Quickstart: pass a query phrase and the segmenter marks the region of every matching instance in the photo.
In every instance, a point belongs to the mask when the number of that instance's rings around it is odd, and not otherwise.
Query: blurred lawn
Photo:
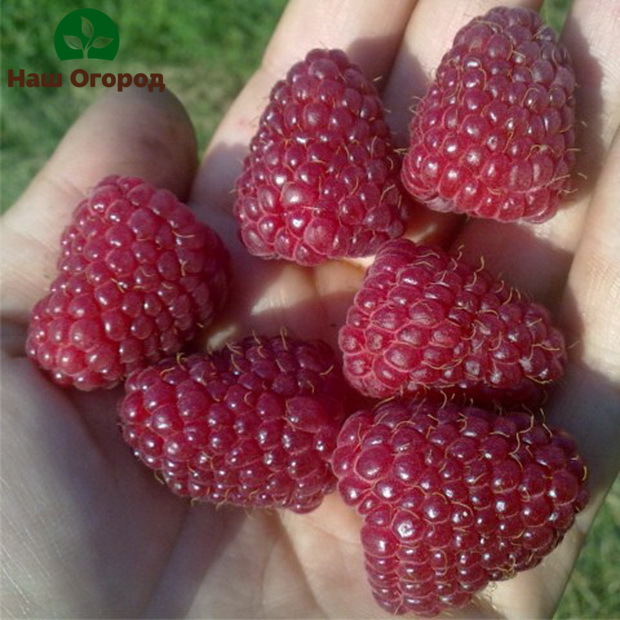
[[[89,60],[87,67],[90,72],[162,73],[167,86],[179,97],[188,110],[196,129],[200,150],[204,148],[225,110],[259,62],[263,50],[285,4],[285,0],[187,0],[183,2],[168,0],[135,1],[103,0],[96,7],[112,18],[119,27],[121,46],[113,64]],[[0,210],[6,209],[22,191],[50,154],[68,127],[102,90],[67,86],[72,69],[85,66],[78,61],[58,61],[52,44],[53,34],[58,22],[71,10],[93,6],[81,0],[5,0],[2,7],[2,103],[1,120],[2,132],[0,177],[1,193]],[[555,618],[620,618],[620,481],[616,481],[589,537]],[[6,88],[8,68],[24,68],[26,73],[63,73],[66,87],[45,89]],[[543,14],[555,26],[562,24],[567,0],[546,0]]]

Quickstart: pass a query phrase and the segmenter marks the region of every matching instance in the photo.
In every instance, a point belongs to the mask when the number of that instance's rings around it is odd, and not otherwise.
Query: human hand
[[[198,170],[193,133],[183,109],[171,95],[128,91],[103,97],[77,121],[43,170],[3,220],[4,295],[3,512],[3,566],[8,586],[3,602],[6,616],[378,617],[382,616],[367,587],[358,535],[361,521],[335,494],[311,514],[253,512],[186,503],[168,492],[135,460],[120,438],[115,411],[120,391],[83,393],[55,387],[25,359],[23,351],[29,310],[51,280],[60,233],[78,200],[100,177],[113,172],[140,176],[157,185],[170,188],[221,234],[234,256],[234,288],[226,315],[204,335],[210,345],[251,332],[278,333],[283,326],[292,334],[335,342],[336,333],[363,273],[360,263],[336,261],[311,269],[252,258],[240,247],[231,213],[233,183],[270,86],[311,47],[342,47],[369,77],[377,76],[397,139],[404,146],[412,98],[422,94],[426,80],[460,25],[493,5],[482,1],[448,3],[396,0],[379,3],[321,2],[292,1],[271,42],[262,65],[224,118]],[[598,2],[596,14],[577,0],[565,34],[581,84],[579,109],[589,128],[581,133],[579,168],[588,177],[554,219],[540,226],[509,225],[428,214],[413,221],[410,236],[458,246],[475,259],[483,253],[487,266],[550,307],[573,345],[566,377],[547,412],[548,419],[572,432],[590,466],[592,501],[562,545],[537,568],[489,588],[463,615],[549,616],[560,597],[584,535],[618,469],[620,355],[617,344],[618,264],[620,146],[618,139],[620,76],[610,68],[620,49],[612,28],[614,1]]]

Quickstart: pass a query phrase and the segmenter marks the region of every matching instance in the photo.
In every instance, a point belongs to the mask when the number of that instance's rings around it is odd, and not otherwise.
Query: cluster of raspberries
[[[438,247],[415,243],[403,237],[411,212],[425,207],[504,221],[541,222],[551,217],[569,188],[574,155],[574,77],[566,52],[535,12],[498,7],[460,29],[410,123],[410,144],[404,155],[395,148],[376,87],[340,50],[312,50],[274,86],[236,184],[235,217],[247,252],[265,259],[284,259],[309,267],[330,259],[375,255],[339,332],[339,349],[286,334],[253,335],[208,353],[184,353],[184,347],[224,309],[231,280],[230,255],[217,234],[167,190],[156,189],[140,179],[115,175],[104,178],[77,207],[62,237],[57,277],[32,311],[26,353],[59,385],[88,390],[125,385],[119,409],[123,436],[138,458],[178,495],[219,504],[310,512],[334,489],[363,517],[360,538],[370,586],[378,604],[391,612],[431,615],[467,605],[485,585],[534,566],[557,546],[587,501],[586,468],[571,438],[536,414],[563,373],[566,359],[565,342],[546,310],[486,270]]]

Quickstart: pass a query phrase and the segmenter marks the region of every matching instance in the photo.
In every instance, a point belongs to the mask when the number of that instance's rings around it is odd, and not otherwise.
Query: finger
[[[617,243],[620,233],[620,213],[617,208],[620,197],[620,134],[617,134],[601,175],[584,228],[585,234],[579,245],[569,274],[567,291],[561,305],[562,326],[569,338],[576,342],[562,390],[558,392],[548,416],[552,424],[567,429],[575,439],[588,467],[590,502],[557,550],[534,570],[519,574],[515,579],[497,585],[493,596],[502,601],[501,613],[507,617],[551,617],[584,541],[608,490],[616,479],[620,466],[620,389],[620,315],[617,311],[620,301],[620,249]]]
[[[559,301],[575,249],[579,243],[593,187],[600,171],[602,158],[618,126],[620,115],[620,74],[617,69],[617,59],[620,52],[620,40],[614,27],[618,22],[619,4],[614,0],[602,0],[593,12],[590,2],[577,1],[567,19],[563,41],[567,46],[572,57],[577,79],[577,146],[580,151],[572,178],[577,189],[575,194],[566,198],[555,217],[542,224],[504,224],[490,221],[472,220],[463,231],[457,241],[474,260],[483,255],[487,266],[538,300],[555,307]],[[588,179],[581,181],[584,174]]]
[[[618,26],[620,22],[620,4],[614,0],[604,0],[596,4],[596,10],[592,10],[592,4],[587,0],[574,0],[562,35],[563,41],[569,48],[577,77],[578,87],[576,92],[579,115],[584,124],[582,148],[587,152],[580,163],[584,165],[596,155],[600,165],[604,151],[609,147],[620,122],[620,69],[618,65]]]
[[[562,419],[583,436],[583,442],[589,459],[598,464],[596,474],[602,478],[594,483],[596,487],[606,489],[620,470],[620,452],[616,449],[620,442],[620,315],[618,308],[620,304],[620,212],[617,207],[620,202],[620,130],[607,157],[584,226],[584,234],[579,245],[569,274],[567,287],[560,309],[562,325],[569,339],[574,344],[571,357],[570,381],[565,389],[561,402],[566,405],[573,403],[573,407],[566,407],[567,412],[576,409],[575,405],[578,401],[584,406],[578,409],[591,415],[586,425],[583,418],[573,419],[564,413]]]
[[[129,89],[119,93],[106,94],[91,106],[72,126],[54,153],[17,202],[2,218],[3,234],[2,255],[6,294],[3,298],[5,316],[20,320],[25,318],[31,306],[44,292],[54,272],[62,229],[69,223],[72,211],[88,190],[104,176],[115,173],[139,176],[159,187],[166,187],[183,199],[187,194],[196,166],[196,146],[191,124],[182,106],[170,92],[151,93],[138,89]]]
[[[388,73],[415,0],[387,0],[383,2],[368,2],[361,4],[353,0],[295,0],[289,4],[280,21],[259,68],[229,110],[219,127],[201,165],[193,190],[193,199],[205,208],[222,208],[229,211],[233,199],[232,192],[248,144],[255,131],[270,90],[277,80],[282,79],[292,64],[300,60],[313,48],[339,48],[345,50],[353,62],[358,64],[369,79],[380,78]]]

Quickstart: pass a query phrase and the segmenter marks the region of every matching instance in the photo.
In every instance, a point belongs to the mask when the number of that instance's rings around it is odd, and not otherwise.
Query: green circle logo
[[[119,44],[119,37],[117,25],[105,14],[99,10],[86,8],[72,11],[61,20],[56,29],[54,37],[54,47],[60,60],[83,59],[94,59],[113,60],[118,52]]]

